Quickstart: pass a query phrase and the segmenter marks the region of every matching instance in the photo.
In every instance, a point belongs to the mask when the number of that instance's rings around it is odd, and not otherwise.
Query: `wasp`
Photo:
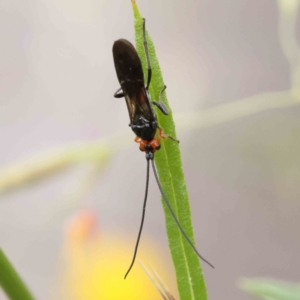
[[[125,98],[128,110],[130,121],[129,125],[136,135],[135,141],[139,144],[140,150],[146,153],[147,166],[145,195],[144,200],[142,218],[137,240],[133,257],[131,264],[124,278],[126,278],[134,264],[142,231],[144,221],[148,191],[149,177],[149,160],[151,162],[156,181],[165,202],[180,230],[195,252],[201,259],[213,267],[210,263],[201,256],[185,232],[178,220],[160,184],[154,162],[154,153],[161,148],[160,140],[157,136],[158,131],[160,138],[170,138],[177,142],[180,142],[169,135],[165,134],[163,130],[159,125],[157,119],[153,106],[157,106],[164,115],[168,115],[168,110],[161,99],[166,87],[165,85],[160,92],[159,101],[154,101],[150,99],[149,88],[151,81],[152,74],[146,37],[145,20],[143,18],[143,33],[144,49],[147,61],[148,73],[147,80],[147,84],[144,83],[144,76],[141,61],[134,46],[127,39],[120,39],[114,42],[113,49],[113,57],[117,76],[121,87],[114,94],[114,98]]]

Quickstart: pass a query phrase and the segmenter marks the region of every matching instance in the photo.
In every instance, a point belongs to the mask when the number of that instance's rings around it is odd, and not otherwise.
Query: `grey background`
[[[201,253],[216,266],[215,271],[203,264],[209,299],[251,299],[237,287],[237,281],[244,277],[267,277],[295,281],[299,279],[299,225],[300,107],[295,107],[266,111],[230,122],[202,129],[186,130],[178,126],[177,133],[181,142],[182,158],[191,204],[196,240]],[[122,37],[134,42],[133,17],[130,1],[100,1],[89,0],[73,2],[63,0],[41,1],[0,1],[0,138],[0,167],[23,160],[42,152],[72,142],[107,138],[123,129],[126,134],[128,117],[124,101],[111,97],[118,87],[111,51],[113,41]],[[174,114],[211,108],[263,92],[284,90],[290,88],[290,73],[289,66],[280,46],[278,36],[278,23],[279,13],[276,1],[268,0],[170,1],[138,1],[141,13],[147,20],[147,27],[154,41],[166,84],[168,96]],[[84,172],[84,167],[69,170],[35,184],[0,195],[0,243],[39,299],[50,299],[49,292],[55,279],[58,258],[63,240],[62,230],[65,221],[60,210],[65,208],[64,196],[75,190]],[[96,207],[101,225],[101,231],[136,234],[140,217],[145,174],[145,159],[134,142],[115,155],[84,203]],[[161,243],[164,257],[170,264],[164,227],[164,220],[157,187],[151,181],[145,233]],[[71,208],[65,215],[73,213]]]

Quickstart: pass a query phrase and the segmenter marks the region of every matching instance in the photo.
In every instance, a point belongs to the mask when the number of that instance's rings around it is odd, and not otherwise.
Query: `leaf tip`
[[[241,278],[238,282],[238,287],[242,290],[246,292],[250,292],[253,291],[253,287],[254,287],[252,280],[251,280],[247,278]]]
[[[136,3],[136,0],[131,0],[134,14],[135,19],[136,18],[141,17],[141,16]]]

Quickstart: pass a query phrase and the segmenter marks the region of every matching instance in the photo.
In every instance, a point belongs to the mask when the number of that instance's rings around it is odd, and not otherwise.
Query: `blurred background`
[[[145,181],[146,161],[133,141],[134,135],[128,127],[128,114],[124,100],[112,98],[119,87],[112,58],[112,44],[116,39],[125,38],[134,42],[133,15],[130,1],[100,0],[70,1],[66,0],[12,1],[0,0],[0,134],[1,138],[0,157],[0,244],[38,299],[161,299],[138,262],[124,284],[123,277],[131,260],[141,215]],[[147,28],[155,44],[167,89],[168,98],[175,118],[191,205],[197,249],[216,266],[215,270],[203,264],[209,299],[233,299],[248,300],[253,298],[238,288],[240,278],[267,277],[294,282],[299,280],[300,144],[299,42],[300,22],[297,0],[211,0],[163,1],[137,1],[141,13],[147,20]],[[176,280],[169,252],[159,192],[152,176],[146,218],[138,259],[154,268],[177,299]],[[7,299],[1,292],[0,299]]]

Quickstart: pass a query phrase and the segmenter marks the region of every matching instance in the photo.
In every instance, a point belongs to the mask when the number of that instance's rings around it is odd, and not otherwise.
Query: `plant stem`
[[[17,272],[4,253],[2,249],[0,249],[0,284],[7,296],[12,300],[34,300],[34,298]]]

